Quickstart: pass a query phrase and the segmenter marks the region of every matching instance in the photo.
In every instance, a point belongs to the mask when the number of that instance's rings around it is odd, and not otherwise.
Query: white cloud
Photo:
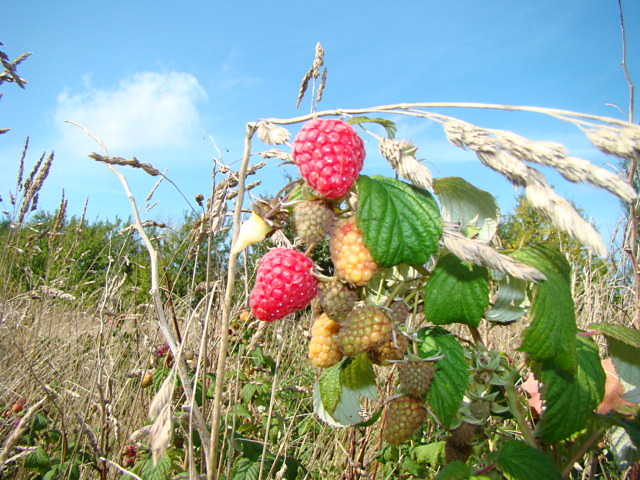
[[[69,120],[84,126],[105,143],[112,155],[128,155],[144,149],[158,149],[170,147],[185,147],[197,136],[203,136],[196,104],[208,97],[195,77],[187,73],[177,72],[160,73],[156,72],[138,72],[120,81],[116,88],[99,89],[91,87],[89,80],[85,79],[85,90],[79,93],[62,92],[58,95],[55,116],[56,127],[62,137],[60,147],[65,151],[83,154],[97,149],[95,143],[91,144],[85,132],[63,121]]]

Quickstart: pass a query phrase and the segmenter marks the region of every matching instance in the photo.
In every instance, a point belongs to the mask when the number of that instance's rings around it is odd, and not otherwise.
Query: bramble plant
[[[621,441],[608,446],[619,465],[630,465],[638,458],[639,428],[637,405],[596,415],[605,393],[605,374],[593,335],[602,334],[622,380],[628,382],[626,398],[637,402],[640,349],[640,333],[634,328],[599,323],[582,332],[576,326],[570,266],[563,254],[547,244],[530,244],[506,252],[494,247],[493,240],[501,218],[495,197],[459,177],[435,178],[415,159],[416,146],[395,139],[396,125],[390,120],[364,115],[386,113],[423,117],[440,123],[452,144],[474,151],[481,161],[524,189],[528,202],[560,229],[598,255],[607,255],[600,236],[567,201],[557,195],[531,163],[551,166],[569,180],[588,182],[607,189],[626,202],[638,198],[631,187],[612,173],[569,155],[556,143],[530,141],[509,132],[481,128],[453,118],[423,110],[431,105],[413,104],[349,111],[321,112],[291,120],[263,120],[247,127],[265,143],[284,144],[290,133],[281,126],[306,121],[293,142],[290,160],[297,166],[302,177],[274,197],[269,212],[254,209],[251,217],[260,216],[262,226],[270,224],[270,215],[288,209],[303,240],[279,238],[279,245],[289,244],[266,255],[295,252],[302,242],[310,266],[313,246],[329,237],[331,272],[308,266],[320,283],[319,292],[341,288],[356,295],[338,315],[340,303],[320,302],[312,309],[317,317],[312,333],[308,358],[321,369],[314,387],[314,409],[319,418],[333,427],[380,426],[382,448],[368,467],[385,469],[384,477],[394,473],[389,448],[404,449],[403,473],[424,476],[424,464],[442,468],[437,478],[560,478],[569,474],[580,457],[612,430]],[[619,156],[638,155],[640,127],[604,118],[602,128],[586,127],[594,118],[566,112],[543,111],[582,127],[596,147]],[[350,125],[360,126],[378,142],[380,151],[402,179],[354,174],[362,169],[364,143]],[[308,282],[288,281],[292,275],[283,267],[270,278],[274,297],[298,298],[300,309],[311,301]],[[516,321],[528,323],[512,352],[490,349],[491,328],[507,328]],[[528,371],[539,384],[544,407],[539,415],[529,408],[525,391],[519,387]],[[611,142],[613,131],[635,138],[632,149]],[[333,221],[319,221],[309,204],[333,211]],[[237,242],[243,245],[264,239],[266,232],[243,239],[252,228],[244,228]],[[256,318],[273,320],[282,316],[275,308],[270,317],[251,303]],[[377,349],[388,343],[392,360],[381,360]],[[368,130],[370,124],[383,126],[386,139]],[[392,304],[405,306],[404,316],[392,315]],[[309,225],[323,227],[313,233],[314,243],[309,244]],[[256,288],[264,295],[260,263]],[[341,119],[323,119],[328,115],[339,115]]]

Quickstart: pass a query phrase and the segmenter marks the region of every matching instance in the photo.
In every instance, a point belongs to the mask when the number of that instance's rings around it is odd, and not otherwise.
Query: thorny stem
[[[506,383],[504,387],[505,393],[512,413],[517,423],[526,442],[533,447],[537,449],[537,443],[529,426],[526,421],[525,416],[522,410],[522,407],[515,389],[515,373]]]
[[[236,274],[237,253],[230,253],[228,262],[227,281],[220,328],[220,340],[216,372],[215,395],[210,442],[210,451],[207,464],[207,480],[217,480],[218,444],[221,415],[223,386],[229,336],[229,326],[232,298]],[[236,242],[240,228],[240,220],[245,189],[245,178],[251,150],[251,140],[256,130],[256,123],[247,123],[246,128],[246,133],[244,141],[244,151],[238,176],[237,197],[233,218],[233,233],[232,246]]]

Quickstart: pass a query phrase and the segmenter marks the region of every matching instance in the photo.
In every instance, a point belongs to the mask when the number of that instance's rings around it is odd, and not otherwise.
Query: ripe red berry
[[[293,145],[293,158],[299,169],[301,175],[309,185],[321,195],[327,198],[338,198],[346,194],[357,178],[362,167],[365,156],[365,151],[363,142],[350,125],[340,120],[334,119],[314,119],[305,123],[300,131],[296,136]]]
[[[253,315],[257,318],[264,321],[274,321],[307,306],[317,293],[317,280],[312,274],[313,262],[301,252],[293,249],[283,248],[275,248],[267,253],[261,260],[257,272],[254,288],[250,295],[250,305]]]

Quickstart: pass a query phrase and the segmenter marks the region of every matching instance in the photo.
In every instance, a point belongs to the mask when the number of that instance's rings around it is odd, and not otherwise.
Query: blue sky
[[[6,200],[14,185],[18,161],[26,135],[31,138],[27,169],[44,151],[55,151],[54,166],[40,198],[40,207],[55,210],[63,188],[72,214],[78,214],[88,196],[88,218],[128,217],[131,211],[117,179],[103,166],[85,156],[98,148],[81,130],[62,121],[66,119],[82,123],[105,141],[111,154],[151,163],[168,174],[189,199],[210,192],[212,159],[217,153],[212,138],[222,151],[224,162],[236,165],[241,155],[245,123],[266,117],[290,117],[309,112],[309,101],[294,109],[300,81],[312,61],[316,42],[323,43],[329,80],[319,109],[360,108],[398,102],[477,102],[554,107],[626,119],[629,92],[621,67],[621,39],[618,8],[616,0],[456,1],[411,1],[389,2],[354,1],[292,2],[134,1],[89,2],[76,0],[61,2],[29,1],[3,4],[0,25],[1,48],[12,58],[27,50],[34,53],[18,70],[29,83],[24,91],[8,83],[0,88],[0,126],[12,129],[0,138],[0,194]],[[399,119],[398,137],[413,141],[435,176],[460,176],[497,196],[504,212],[508,212],[517,193],[506,181],[479,164],[474,155],[449,145],[437,124]],[[572,154],[605,166],[616,160],[596,152],[575,128],[539,115],[458,109],[445,112],[486,127],[509,129],[532,139],[564,142]],[[557,190],[588,212],[606,236],[621,213],[617,199],[590,186],[571,185],[551,175],[550,180]],[[633,78],[640,83],[640,2],[623,0],[628,41],[628,64]],[[159,203],[142,217],[178,221],[188,206],[171,185],[163,184],[153,196]],[[155,180],[138,171],[123,168],[142,207]],[[265,186],[259,191],[275,193],[285,182],[283,170],[274,162],[259,175]],[[373,141],[368,141],[364,174],[390,174]],[[254,151],[268,149],[255,140]]]

